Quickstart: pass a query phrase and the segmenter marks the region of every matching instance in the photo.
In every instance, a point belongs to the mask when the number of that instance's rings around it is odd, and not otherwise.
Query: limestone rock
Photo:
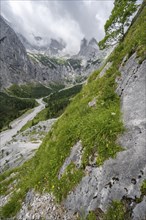
[[[146,196],[144,196],[143,201],[141,203],[137,204],[133,211],[132,220],[146,220]]]
[[[83,152],[81,141],[78,142],[72,147],[71,152],[69,156],[70,157],[67,157],[63,165],[60,170],[60,171],[58,176],[59,180],[65,171],[67,167],[71,162],[75,164],[78,169],[81,165],[82,152]]]
[[[121,74],[121,78],[118,82],[118,86],[117,91],[121,98],[121,108],[123,115],[123,120],[124,124],[127,129],[124,135],[120,136],[118,142],[126,149],[123,151],[118,153],[115,159],[110,159],[104,162],[104,164],[100,167],[95,168],[93,167],[88,168],[87,174],[76,188],[73,192],[70,193],[64,203],[66,208],[75,212],[79,212],[81,207],[86,214],[90,210],[95,210],[96,208],[100,208],[105,211],[112,200],[121,200],[125,196],[132,199],[139,198],[141,195],[140,188],[143,181],[146,177],[146,155],[145,151],[146,141],[146,126],[145,103],[144,96],[145,98],[146,72],[146,60],[140,65],[136,59],[136,53],[130,59],[128,59],[124,66],[120,68]],[[146,209],[145,209],[143,205],[144,213]]]

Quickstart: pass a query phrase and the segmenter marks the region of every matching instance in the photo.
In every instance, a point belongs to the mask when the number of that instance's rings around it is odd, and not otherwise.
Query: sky
[[[110,14],[113,7],[113,2],[115,1],[109,0],[63,0],[65,1],[59,0],[31,0],[33,1],[25,0],[1,0],[1,12],[2,16],[8,20],[17,33],[18,32],[22,34],[32,43],[34,43],[34,36],[38,36],[43,37],[43,44],[45,44],[48,40],[52,38],[59,39],[63,39],[67,45],[66,51],[74,53],[79,51],[81,39],[84,37],[89,40],[94,36],[99,42],[104,36],[104,25]]]

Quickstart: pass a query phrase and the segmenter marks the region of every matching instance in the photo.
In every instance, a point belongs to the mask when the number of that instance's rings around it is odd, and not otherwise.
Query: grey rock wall
[[[126,128],[127,129],[124,135],[121,136],[118,141],[124,148],[125,150],[118,153],[115,159],[110,159],[106,161],[102,166],[96,168],[88,167],[89,172],[82,180],[75,190],[69,194],[65,202],[64,203],[67,209],[72,210],[72,212],[81,212],[81,210],[86,213],[90,210],[95,210],[96,208],[100,208],[105,211],[112,200],[121,200],[126,198],[130,200],[129,205],[133,210],[136,206],[135,199],[141,196],[140,188],[143,181],[146,177],[146,107],[145,99],[146,91],[146,60],[140,65],[136,59],[136,54],[134,54],[124,65],[120,67],[121,76],[118,80],[118,85],[117,92],[121,97],[121,108],[123,115],[123,121]],[[146,203],[143,202],[143,212],[146,213]]]
[[[32,57],[27,55],[26,49],[14,31],[0,15],[0,25],[1,29],[0,34],[0,90],[7,87],[11,86],[13,84],[23,84],[33,82],[40,82],[47,85],[51,83],[68,84],[76,83],[76,79],[84,80],[84,78],[88,76],[94,69],[98,68],[101,62],[101,59],[97,60],[99,62],[95,62],[90,61],[87,66],[79,66],[78,68],[71,64],[67,63],[63,65],[55,63],[50,60],[51,65],[45,65],[36,59],[32,59]],[[78,61],[82,58],[78,57],[77,60]],[[94,56],[94,61],[96,58]],[[70,58],[73,59],[75,58]]]
[[[30,60],[28,58],[24,47],[20,41],[15,33],[4,20],[0,15],[0,29],[1,27],[0,36],[0,75],[1,87],[9,86],[12,83],[16,83],[20,82],[20,83],[29,81],[30,79],[34,78],[32,67]],[[31,75],[29,74],[31,71]]]

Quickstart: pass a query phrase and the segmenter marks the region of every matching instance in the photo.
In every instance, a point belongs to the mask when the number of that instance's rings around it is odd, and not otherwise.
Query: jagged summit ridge
[[[98,57],[100,52],[100,54],[103,53],[99,51],[98,43],[97,42],[95,38],[93,38],[88,42],[86,38],[83,38],[81,41],[80,52],[79,50],[78,56],[88,59],[95,58],[97,55]]]
[[[18,36],[24,46],[28,52],[36,53],[40,53],[45,54],[51,56],[59,56],[60,54],[66,46],[65,42],[61,39],[52,39],[54,38],[49,39],[45,39],[42,37],[33,35],[33,43],[32,43],[24,37],[21,33],[17,33]]]
[[[100,57],[100,52],[96,57],[94,52],[96,49],[92,46],[95,42],[94,40],[90,41],[90,46],[89,44],[85,47],[84,43],[82,48],[83,54],[87,52],[87,57],[81,56],[61,57],[57,55],[65,48],[65,44],[62,40],[58,41],[54,39],[51,39],[49,48],[41,45],[42,38],[39,36],[35,36],[38,46],[31,45],[27,39],[23,36],[19,34],[19,38],[18,36],[2,17],[0,17],[1,33],[0,31],[1,37],[0,48],[1,52],[0,57],[0,62],[1,68],[0,70],[1,88],[9,87],[13,84],[22,84],[32,82],[40,82],[43,84],[58,83],[67,84],[71,84],[77,81],[79,82],[83,81],[92,70],[98,68],[102,60]],[[85,63],[81,62],[85,59]],[[31,52],[28,53],[26,49]]]

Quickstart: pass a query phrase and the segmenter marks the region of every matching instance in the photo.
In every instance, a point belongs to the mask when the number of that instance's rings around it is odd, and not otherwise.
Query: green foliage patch
[[[105,31],[105,35],[104,39],[99,42],[99,45],[101,49],[103,49],[107,47],[112,46],[116,43],[120,41],[124,35],[124,28],[129,26],[131,22],[131,17],[137,9],[138,7],[136,3],[136,0],[115,0],[114,3],[114,7],[111,14],[104,27]]]
[[[41,121],[44,121],[51,118],[56,118],[60,116],[65,110],[65,109],[70,102],[71,98],[72,98],[81,90],[82,86],[83,85],[77,85],[70,88],[67,88],[60,91],[57,91],[57,90],[48,97],[46,98],[44,98],[44,100],[47,104],[45,109],[44,109],[40,112],[37,115],[34,119],[28,122],[22,127],[21,131],[23,131],[30,127],[35,125]]]
[[[41,84],[37,84],[29,83],[31,84],[27,84],[21,85],[13,84],[12,86],[7,89],[7,92],[11,95],[23,98],[40,98],[48,95],[52,92],[52,88],[48,88]]]
[[[22,99],[17,97],[13,97],[6,94],[2,92],[0,92],[0,119],[1,117],[0,124],[0,130],[5,127],[9,126],[9,123],[13,120],[20,116],[21,115],[26,111],[32,108],[38,105],[34,99]]]
[[[145,195],[146,197],[146,180],[144,180],[142,184],[141,189],[142,196],[144,196]]]
[[[125,218],[125,214],[126,210],[122,202],[118,201],[113,201],[111,205],[108,209],[106,213],[107,214],[105,214],[103,219],[106,220],[124,220]]]
[[[127,56],[127,60],[134,52],[137,52],[137,58],[139,58],[139,62],[142,63],[145,58],[146,60],[146,39],[145,34],[146,26],[146,22],[144,22],[146,19],[146,12],[145,1],[144,1],[141,7],[140,11],[139,16],[136,16],[132,25],[127,32],[123,40],[116,48],[110,57],[109,60],[112,61],[118,65],[118,63],[121,63],[124,57]]]

